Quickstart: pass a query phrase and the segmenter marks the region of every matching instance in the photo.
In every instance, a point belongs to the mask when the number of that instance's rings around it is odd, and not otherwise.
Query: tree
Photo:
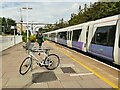
[[[103,18],[110,16],[111,16],[115,15],[120,14],[120,1],[118,2],[96,2],[92,4],[91,2],[89,8],[87,4],[84,4],[84,8],[82,9],[80,5],[78,9],[79,10],[78,14],[76,14],[72,13],[70,18],[71,19],[65,22],[63,18],[58,21],[60,22],[57,22],[53,25],[46,25],[48,30],[49,31],[58,29],[73,25],[80,24],[85,22],[92,21]]]
[[[7,28],[7,23],[5,17],[3,17],[2,20],[2,31],[5,35]]]
[[[2,18],[0,18],[0,35],[2,35]]]
[[[3,17],[2,20],[2,32],[5,34],[14,34],[14,31],[12,29],[11,31],[11,26],[15,26],[16,28],[16,24],[14,20],[12,19]],[[17,30],[15,30],[15,31],[17,34]]]

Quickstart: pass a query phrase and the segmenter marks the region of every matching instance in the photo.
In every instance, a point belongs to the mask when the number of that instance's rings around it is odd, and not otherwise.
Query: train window
[[[72,40],[74,41],[78,41],[79,37],[81,33],[82,29],[78,29],[80,30],[73,30],[73,36]]]
[[[45,37],[48,37],[48,34],[44,34]]]
[[[67,40],[69,40],[69,30],[67,33]]]
[[[115,38],[116,29],[116,25],[109,27],[109,31],[108,42],[108,46],[114,46]]]
[[[53,35],[49,34],[49,38],[50,37]]]
[[[116,25],[112,25],[114,26],[110,26],[98,27],[92,40],[92,43],[95,44],[103,45],[108,46],[114,46],[115,35],[116,29]]]
[[[58,38],[67,40],[67,32],[59,32],[58,34]]]
[[[57,33],[52,33],[51,36],[53,38],[55,38],[56,34]]]

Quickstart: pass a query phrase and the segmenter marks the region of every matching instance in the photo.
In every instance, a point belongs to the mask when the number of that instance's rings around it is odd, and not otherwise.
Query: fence
[[[2,51],[17,44],[21,42],[22,42],[22,36],[0,36],[0,51]]]

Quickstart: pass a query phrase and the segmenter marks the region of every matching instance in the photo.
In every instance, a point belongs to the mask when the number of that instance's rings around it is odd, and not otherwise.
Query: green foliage
[[[79,11],[79,13],[77,14],[72,13],[71,16],[70,20],[66,21],[65,22],[63,18],[58,21],[60,22],[57,22],[53,25],[46,25],[45,28],[46,28],[45,32],[46,32],[62,28],[67,27],[73,25],[80,24],[85,22],[92,21],[103,18],[110,16],[111,16],[115,15],[120,14],[120,1],[118,2],[95,2],[94,4],[90,3],[90,5],[85,4],[83,10],[80,5],[78,9]]]
[[[2,35],[2,18],[0,16],[0,35]]]
[[[120,14],[120,2],[95,2],[94,4],[90,4],[90,5],[89,9],[87,5],[86,6],[86,3],[84,9],[80,10],[80,13],[79,11],[78,15],[71,16],[71,19],[67,22],[69,22],[69,25],[73,25],[82,23],[95,20],[106,17],[111,16],[118,14]]]
[[[1,30],[2,33],[3,31],[3,34],[9,34],[13,35],[14,34],[14,30],[11,30],[11,26],[16,26],[16,24],[14,20],[13,19],[2,17],[4,18],[0,18],[0,22],[2,27]],[[15,32],[16,33],[17,33],[16,29]]]
[[[22,34],[22,40],[23,42],[27,42],[27,33],[25,32],[20,33]]]
[[[34,35],[30,35],[29,40],[29,41],[34,42],[36,41],[36,36]]]
[[[34,42],[36,41],[36,36],[35,35],[31,35],[30,30],[29,32],[29,38],[28,36],[29,41]],[[27,31],[25,32],[22,31],[21,35],[22,33],[22,40],[23,42],[27,42]]]

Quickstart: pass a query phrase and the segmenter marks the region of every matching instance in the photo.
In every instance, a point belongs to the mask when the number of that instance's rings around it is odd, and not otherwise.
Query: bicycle
[[[32,72],[32,64],[33,60],[35,60],[38,66],[39,64],[40,67],[44,66],[49,70],[53,70],[57,68],[59,66],[60,60],[58,56],[59,55],[53,54],[49,54],[49,51],[52,49],[37,49],[33,48],[35,49],[29,49],[28,57],[24,59],[21,65],[20,66],[19,73],[22,75],[24,75],[29,71],[30,67]],[[42,51],[44,56],[42,61],[41,61],[36,57],[34,56],[33,52],[38,52],[41,53]],[[24,69],[26,70],[23,70]]]

